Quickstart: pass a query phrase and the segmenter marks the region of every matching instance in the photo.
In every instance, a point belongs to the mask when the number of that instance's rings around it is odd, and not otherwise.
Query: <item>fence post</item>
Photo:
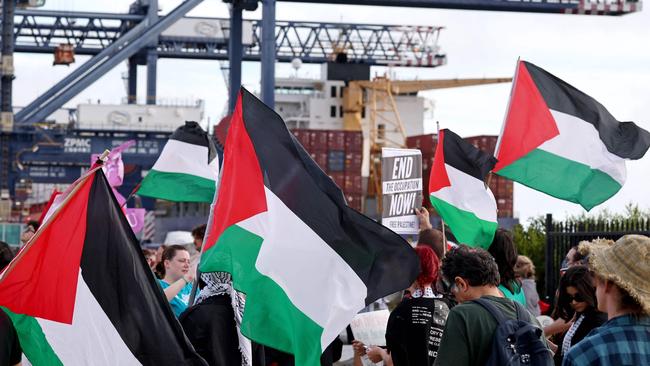
[[[549,300],[553,298],[555,289],[554,272],[555,270],[553,262],[554,242],[551,238],[551,233],[553,230],[553,223],[552,214],[548,213],[546,216],[545,229],[546,227],[546,237],[545,274],[545,278],[546,296]]]

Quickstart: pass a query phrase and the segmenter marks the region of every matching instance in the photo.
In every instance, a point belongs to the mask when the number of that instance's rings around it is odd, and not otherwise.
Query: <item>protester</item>
[[[248,366],[252,365],[252,357],[251,342],[241,334],[241,325],[245,303],[244,295],[234,290],[230,273],[222,272],[201,274],[201,290],[193,306],[183,313],[179,320],[184,328],[186,334],[196,350],[211,366],[229,366],[234,365]]]
[[[640,235],[626,235],[611,245],[604,241],[596,241],[587,247],[582,245],[580,249],[589,250],[589,267],[595,276],[597,304],[599,310],[607,313],[608,321],[588,334],[582,341],[572,347],[564,357],[563,366],[584,365],[650,365],[650,280],[650,238]]]
[[[488,250],[493,257],[497,264],[500,277],[500,282],[498,288],[503,294],[507,298],[514,300],[525,306],[526,304],[526,298],[521,284],[517,279],[515,275],[514,268],[517,262],[517,252],[511,234],[506,230],[502,229],[498,229],[492,242]]]
[[[190,272],[190,255],[186,248],[180,245],[170,245],[164,251],[162,255],[162,269],[163,267],[162,279],[158,280],[174,312],[177,317],[187,309],[192,287],[193,276]]]
[[[355,341],[354,345],[356,352],[355,358],[360,360],[365,350],[370,360],[374,362],[383,361],[385,365],[406,366],[431,366],[435,361],[447,316],[449,312],[449,306],[442,296],[434,291],[433,286],[438,279],[439,267],[439,261],[431,247],[419,246],[414,249],[419,256],[421,271],[416,280],[409,289],[411,297],[402,301],[389,316],[386,332],[386,350],[380,347],[372,346],[365,349],[361,342]]]
[[[557,344],[558,348],[555,354],[555,361],[556,365],[561,365],[563,356],[569,351],[569,349],[580,341],[592,330],[603,324],[607,319],[606,314],[598,311],[593,278],[587,267],[578,265],[569,268],[562,278],[559,289],[558,314],[565,322],[570,322],[571,326],[565,334],[557,340]]]
[[[517,258],[517,262],[514,269],[516,277],[521,283],[526,302],[526,309],[532,314],[539,317],[541,314],[539,303],[539,295],[537,291],[535,279],[535,267],[531,259],[527,256],[519,255]]]
[[[164,264],[162,260],[162,255],[167,247],[168,246],[163,244],[158,247],[155,252],[156,258],[156,265],[154,271],[154,273],[158,279],[162,279],[164,276]]]
[[[433,228],[430,222],[429,213],[425,207],[421,207],[419,208],[415,208],[415,212],[418,218],[420,228],[417,245],[423,245],[432,248],[438,258],[443,258],[445,251],[444,239],[441,231]]]
[[[10,263],[14,256],[14,253],[10,246],[6,242],[2,241],[0,241],[0,270]]]
[[[516,305],[512,300],[505,298],[498,288],[500,281],[498,267],[493,257],[483,249],[470,248],[464,245],[460,245],[448,252],[442,262],[442,272],[443,280],[451,290],[459,304],[450,310],[445,327],[435,364],[447,366],[460,366],[481,365],[485,364],[491,354],[494,335],[498,325],[497,321],[487,309],[472,300],[484,299],[498,309],[508,319],[517,319]],[[521,309],[528,315],[528,319],[519,319],[535,325],[539,324],[534,316]],[[545,344],[545,337],[541,334],[539,340]]]
[[[198,265],[200,258],[201,250],[207,226],[206,224],[202,224],[192,229],[191,233],[193,240],[193,245],[190,249],[191,271],[196,276]]]
[[[21,244],[21,246],[23,246],[32,238],[39,227],[39,222],[34,220],[31,220],[27,222],[27,223],[24,230],[23,231],[20,238]]]
[[[566,255],[564,260],[564,264],[561,270],[563,272],[569,268],[576,265],[580,265],[587,264],[583,261],[585,260],[585,256],[581,254],[578,250],[578,245],[573,245],[569,250]]]
[[[8,365],[12,366],[21,365],[22,350],[16,330],[9,316],[2,310],[0,310],[0,365]],[[7,243],[0,241],[0,272],[10,263],[14,256],[13,252]]]
[[[152,271],[154,271],[156,267],[157,263],[156,258],[156,252],[150,249],[142,249],[142,253],[148,265]]]

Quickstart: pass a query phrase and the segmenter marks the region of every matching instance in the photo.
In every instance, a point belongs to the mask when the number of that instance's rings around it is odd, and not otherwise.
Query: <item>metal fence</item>
[[[616,240],[625,235],[630,234],[638,234],[650,236],[650,220],[646,219],[632,220],[611,220],[605,221],[587,220],[583,222],[573,222],[571,221],[559,222],[554,221],[551,214],[547,214],[546,219],[546,256],[545,291],[548,299],[553,299],[559,280],[559,272],[566,254],[571,247],[578,244],[582,241],[590,241],[594,239],[601,238]]]

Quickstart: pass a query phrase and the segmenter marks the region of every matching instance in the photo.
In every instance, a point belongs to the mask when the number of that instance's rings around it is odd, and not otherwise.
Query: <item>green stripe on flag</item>
[[[289,353],[295,352],[296,365],[315,366],[320,365],[322,327],[296,308],[281,287],[270,278],[258,272],[255,265],[263,240],[262,238],[234,224],[224,231],[215,245],[202,255],[200,269],[203,273],[220,271],[232,273],[234,287],[247,295],[241,330],[243,334],[261,344]]]
[[[184,202],[212,202],[215,194],[215,181],[190,174],[162,172],[151,169],[142,182],[137,194],[171,201]]]
[[[495,173],[534,189],[558,198],[579,204],[588,210],[610,198],[623,186],[607,174],[597,169],[593,169],[589,166],[540,149],[536,149]]]
[[[448,225],[458,242],[464,244],[475,247],[480,247],[486,249],[491,245],[495,233],[498,226],[497,222],[492,222],[480,219],[474,213],[462,210],[457,207],[434,196],[430,194],[430,201],[438,213],[443,219],[446,225]]]
[[[16,314],[4,307],[1,307],[12,321],[17,332],[23,352],[32,365],[37,366],[63,366],[63,364],[53,350],[47,340],[40,326],[35,318],[20,314]]]

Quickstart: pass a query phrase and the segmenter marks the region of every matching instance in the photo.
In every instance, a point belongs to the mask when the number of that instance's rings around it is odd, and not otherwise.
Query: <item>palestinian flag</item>
[[[178,128],[171,136],[153,167],[142,181],[138,194],[155,198],[179,202],[212,202],[215,192],[216,182],[218,178],[218,160],[214,144],[205,131],[195,122],[185,122],[184,126]]]
[[[419,262],[414,251],[401,237],[346,205],[342,192],[309,156],[286,127],[280,116],[242,87],[226,141],[223,171],[204,244],[200,267],[201,272],[225,271],[232,274],[234,287],[248,295],[241,330],[244,335],[257,342],[296,355],[296,365],[317,366],[322,352],[350,322],[356,313],[368,304],[385,295],[407,288],[419,273]]]
[[[484,182],[486,177],[497,161],[494,157],[476,148],[448,129],[444,129],[439,132],[437,145],[430,177],[429,185],[430,199],[433,206],[452,232],[459,243],[481,247],[486,249],[490,246],[497,228],[497,206],[493,194]]]
[[[498,162],[493,170],[498,174],[555,197],[577,203],[589,210],[614,195],[624,184],[626,177],[625,159],[640,159],[650,147],[650,134],[632,122],[619,122],[597,101],[563,81],[531,63],[520,61],[516,73],[509,107],[497,151]]]
[[[206,365],[186,338],[167,301],[142,255],[136,239],[101,169],[97,167],[78,181],[62,203],[9,265],[0,280],[0,305],[6,308],[16,327],[24,354],[32,365],[41,365]]]

